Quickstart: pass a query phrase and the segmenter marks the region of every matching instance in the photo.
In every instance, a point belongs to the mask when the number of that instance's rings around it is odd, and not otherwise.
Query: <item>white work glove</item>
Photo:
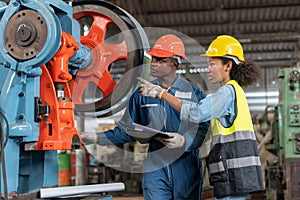
[[[185,143],[185,137],[180,134],[173,132],[168,132],[167,134],[171,137],[167,138],[158,137],[155,139],[159,141],[169,148],[178,148],[182,147]]]
[[[143,96],[154,98],[161,98],[162,94],[167,91],[166,90],[157,85],[151,83],[144,79],[140,77],[136,78],[141,82],[139,89],[139,93]]]
[[[83,143],[86,145],[98,143],[99,139],[98,138],[98,134],[95,133],[81,132],[80,135]]]

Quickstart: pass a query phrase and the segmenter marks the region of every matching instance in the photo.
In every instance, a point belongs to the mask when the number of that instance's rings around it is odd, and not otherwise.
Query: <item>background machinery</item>
[[[293,67],[291,68],[285,68],[280,71],[279,76],[279,103],[275,108],[276,120],[273,124],[272,131],[272,139],[270,143],[266,145],[266,149],[270,151],[278,157],[278,161],[274,163],[268,163],[266,170],[267,172],[266,179],[267,199],[291,199],[295,200],[300,199],[300,121],[300,71],[299,67]]]
[[[1,180],[1,193],[5,199],[34,191],[41,188],[57,186],[57,150],[69,150],[82,148],[80,134],[75,127],[74,113],[89,113],[98,116],[105,116],[122,109],[130,93],[136,86],[136,81],[133,77],[140,73],[142,68],[135,67],[144,64],[144,50],[149,47],[147,37],[134,18],[122,9],[103,1],[96,0],[67,2],[59,0],[12,0],[8,3],[0,1],[0,105],[1,164],[0,168]],[[120,74],[124,74],[121,79]]]

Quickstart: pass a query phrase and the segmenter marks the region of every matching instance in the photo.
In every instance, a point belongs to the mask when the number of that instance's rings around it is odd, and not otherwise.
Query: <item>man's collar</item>
[[[177,77],[170,87],[167,89],[172,89],[170,88],[177,89],[181,89],[182,83],[182,78],[181,80],[180,75],[177,75]],[[158,79],[155,79],[153,82],[153,83],[161,86],[160,81],[159,83]]]

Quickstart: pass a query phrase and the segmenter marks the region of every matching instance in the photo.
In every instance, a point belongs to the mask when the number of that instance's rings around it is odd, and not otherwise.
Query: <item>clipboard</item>
[[[133,129],[131,128],[126,128],[126,132],[130,135],[137,138],[152,138],[159,137],[165,138],[169,138],[173,137],[168,134],[168,133],[145,126],[135,123],[133,123],[134,127]]]

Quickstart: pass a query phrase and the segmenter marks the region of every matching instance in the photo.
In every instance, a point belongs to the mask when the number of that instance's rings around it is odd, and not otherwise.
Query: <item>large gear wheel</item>
[[[75,78],[71,81],[71,87],[73,99],[76,105],[75,110],[80,113],[95,113],[98,117],[110,115],[124,108],[126,102],[129,98],[131,93],[136,87],[137,83],[136,78],[143,68],[137,69],[136,67],[144,64],[144,50],[149,48],[148,40],[139,23],[129,14],[123,10],[109,3],[102,1],[82,1],[73,2],[74,19],[79,22],[81,30],[81,37],[80,42],[92,50],[94,60],[92,65],[84,69],[78,71]]]

